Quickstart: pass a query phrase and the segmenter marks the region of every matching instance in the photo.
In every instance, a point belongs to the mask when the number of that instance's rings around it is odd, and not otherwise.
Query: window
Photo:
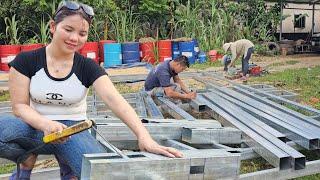
[[[302,14],[298,14],[294,15],[294,27],[297,28],[305,28],[305,26],[306,16]]]

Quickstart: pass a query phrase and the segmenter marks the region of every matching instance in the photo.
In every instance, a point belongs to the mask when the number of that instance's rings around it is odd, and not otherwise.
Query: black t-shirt
[[[32,107],[41,114],[53,120],[81,120],[86,119],[86,98],[88,89],[94,82],[98,78],[106,74],[105,70],[98,65],[94,61],[79,54],[75,53],[73,61],[73,65],[70,73],[65,78],[54,78],[49,74],[47,66],[45,47],[32,51],[19,53],[14,60],[8,64],[10,67],[14,67],[16,70],[30,79],[30,84],[29,88],[30,94],[30,106]]]

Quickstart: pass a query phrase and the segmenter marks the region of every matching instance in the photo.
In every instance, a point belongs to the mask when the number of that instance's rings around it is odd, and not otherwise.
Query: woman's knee
[[[25,137],[32,136],[36,133],[34,133],[35,129],[34,129],[30,126],[24,122],[20,119],[16,117],[11,115],[6,115],[8,116],[2,116],[0,119],[0,141],[5,142],[11,141],[19,137]]]
[[[16,143],[9,143],[1,142],[0,140],[0,157],[3,158],[16,162],[17,162],[17,159],[24,154],[25,154],[26,151],[19,145]]]

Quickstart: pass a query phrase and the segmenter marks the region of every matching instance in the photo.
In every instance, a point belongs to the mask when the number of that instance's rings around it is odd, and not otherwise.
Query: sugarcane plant
[[[18,32],[19,30],[18,25],[19,21],[17,20],[16,19],[16,15],[14,14],[11,18],[7,17],[5,17],[6,31],[6,35],[8,39],[9,44],[19,44],[20,37],[19,36]]]
[[[139,15],[138,13],[134,13],[132,9],[130,7],[126,10],[117,10],[108,15],[108,20],[110,23],[110,25],[108,33],[115,39],[119,42],[122,42],[135,41],[138,35],[142,34],[141,29],[139,23]]]
[[[47,22],[43,16],[40,23],[40,25],[39,30],[40,28],[40,34],[38,38],[39,38],[40,42],[40,43],[45,44],[47,44],[50,40],[50,33],[49,28],[50,24],[48,20]]]

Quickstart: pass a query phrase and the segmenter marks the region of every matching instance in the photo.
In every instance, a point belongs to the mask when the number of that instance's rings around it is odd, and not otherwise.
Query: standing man
[[[184,56],[180,56],[173,60],[168,60],[158,65],[150,71],[145,82],[145,90],[149,92],[153,96],[163,96],[165,95],[170,98],[181,100],[192,99],[196,98],[196,93],[189,90],[182,81],[177,74],[189,67],[188,57]],[[172,77],[173,83],[171,80]]]
[[[234,42],[226,43],[223,45],[223,49],[225,52],[226,53],[229,51],[231,51],[232,55],[231,60],[229,60],[226,58],[225,57],[223,61],[224,67],[224,71],[228,71],[230,68],[235,66],[234,62],[241,56],[242,56],[242,78],[246,79],[249,69],[249,61],[253,52],[254,52],[254,44],[250,41],[246,39],[242,39]]]

